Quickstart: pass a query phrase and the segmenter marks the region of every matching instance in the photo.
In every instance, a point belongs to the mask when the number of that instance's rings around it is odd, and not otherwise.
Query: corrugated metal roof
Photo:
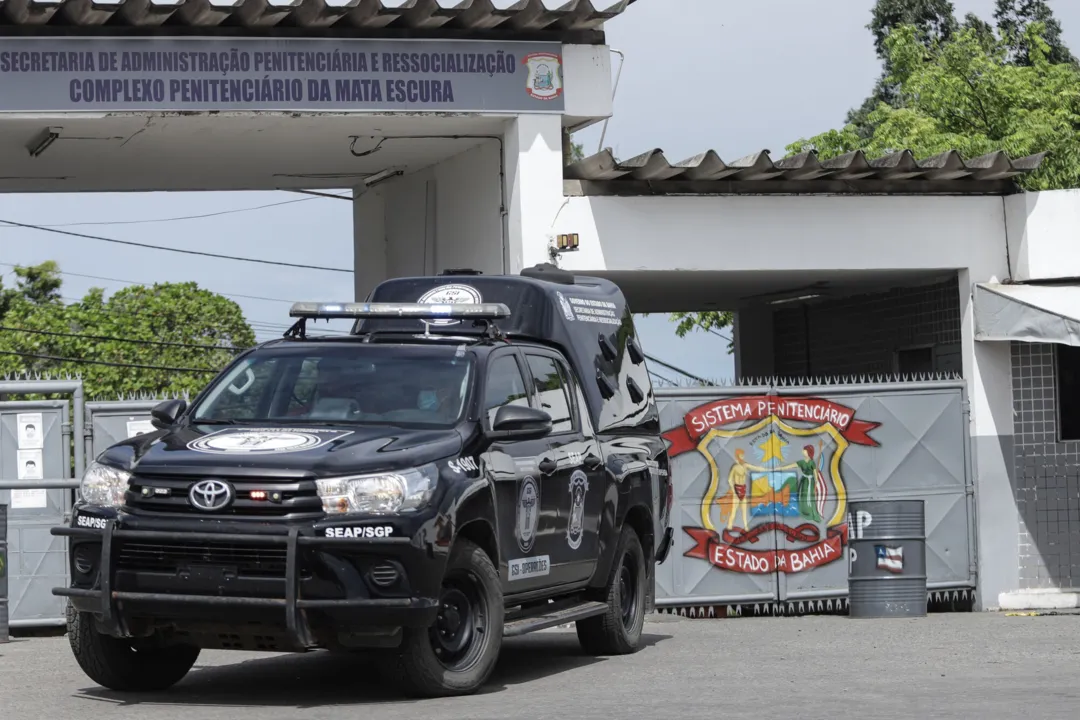
[[[1000,194],[1017,191],[1014,177],[1037,170],[1045,153],[1014,159],[999,151],[965,161],[957,151],[948,151],[919,161],[908,149],[872,160],[859,151],[820,161],[815,152],[807,152],[773,161],[767,149],[728,163],[712,150],[672,164],[659,148],[620,162],[607,150],[566,167],[566,179],[580,182],[581,194],[653,195],[660,194],[816,193],[871,194],[875,193]]]
[[[123,28],[211,28],[229,27],[254,30],[274,28],[376,30],[431,30],[486,31],[509,35],[541,31],[562,32],[599,30],[604,22],[622,13],[634,0],[277,0],[73,0],[0,0],[0,26],[38,27],[94,27],[111,30]]]

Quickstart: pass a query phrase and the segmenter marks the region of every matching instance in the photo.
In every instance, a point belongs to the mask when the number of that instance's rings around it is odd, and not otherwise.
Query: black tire
[[[92,614],[75,611],[68,607],[68,636],[76,661],[90,679],[108,689],[124,692],[144,692],[165,690],[183,679],[194,665],[200,653],[200,648],[186,645],[159,646],[151,639],[117,639],[101,633],[96,629]]]
[[[393,678],[408,694],[424,697],[460,696],[475,693],[484,685],[494,668],[502,646],[504,609],[500,577],[491,559],[478,545],[460,538],[452,548],[440,597],[440,616],[430,628],[406,628],[403,640],[392,668]]]
[[[624,525],[616,552],[609,580],[607,594],[607,611],[601,615],[577,621],[576,628],[580,644],[586,653],[594,655],[619,655],[635,653],[639,650],[644,621],[647,576],[644,555],[640,539],[632,527]]]

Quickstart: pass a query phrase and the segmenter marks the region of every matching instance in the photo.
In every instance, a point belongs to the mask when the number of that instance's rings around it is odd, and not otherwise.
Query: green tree
[[[899,108],[881,104],[870,116],[875,132],[865,138],[853,124],[796,142],[786,148],[791,154],[815,149],[824,158],[860,149],[873,157],[908,148],[922,158],[953,149],[968,158],[1003,149],[1014,157],[1048,151],[1048,156],[1038,171],[1019,180],[1027,190],[1080,187],[1080,70],[1073,64],[1053,64],[1049,59],[1050,47],[1042,37],[1043,24],[1034,22],[1025,29],[1025,44],[1029,48],[1030,66],[1011,63],[1009,41],[995,38],[992,43],[975,28],[964,29],[947,41],[929,48],[922,44],[917,29],[910,25],[895,30],[886,41],[889,61],[899,93]]]
[[[20,299],[36,305],[56,304],[60,302],[59,290],[62,284],[57,264],[53,261],[47,261],[35,266],[16,266],[13,271],[16,279],[14,288],[5,289],[0,277],[0,319],[4,316],[14,302]]]
[[[1010,59],[1016,64],[1028,66],[1033,65],[1032,51],[1027,38],[1027,31],[1033,24],[1040,23],[1044,26],[1042,38],[1048,47],[1044,54],[1050,63],[1064,63],[1075,64],[1077,61],[1061,38],[1062,29],[1046,0],[997,0],[994,17],[999,32],[1008,48]]]
[[[886,46],[888,37],[899,27],[909,25],[915,27],[918,40],[927,47],[951,38],[958,28],[951,0],[877,0],[867,27],[873,35],[876,54],[883,63],[883,71],[871,94],[860,107],[850,110],[845,121],[847,125],[854,125],[861,136],[868,137],[873,134],[874,127],[870,116],[882,102],[895,107],[898,100],[898,88],[890,78],[892,71]]]
[[[65,305],[56,297],[50,302],[39,302],[39,289],[51,285],[43,278],[25,292],[9,295],[8,307],[0,322],[0,372],[80,373],[88,395],[109,397],[133,393],[147,393],[162,397],[196,392],[235,356],[237,349],[252,346],[256,340],[237,303],[188,282],[128,287],[105,299],[103,290],[94,288],[79,302]],[[52,292],[57,297],[60,285],[54,264],[42,271],[56,282]],[[91,360],[114,365],[74,362]],[[29,271],[25,277],[38,277]]]

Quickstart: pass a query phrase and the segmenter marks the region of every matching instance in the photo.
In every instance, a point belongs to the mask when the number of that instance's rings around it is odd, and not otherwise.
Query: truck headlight
[[[132,475],[128,471],[94,462],[92,462],[85,471],[80,487],[80,494],[83,500],[90,504],[106,507],[118,507],[123,504],[124,495]]]
[[[412,511],[421,507],[430,499],[438,479],[438,469],[433,463],[421,467],[398,471],[316,480],[317,488],[324,511],[328,514],[359,513],[391,513]]]

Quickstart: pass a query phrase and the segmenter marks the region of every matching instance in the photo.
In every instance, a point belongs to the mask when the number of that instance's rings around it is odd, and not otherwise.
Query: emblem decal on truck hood
[[[351,434],[351,431],[307,429],[255,428],[230,428],[209,434],[188,443],[188,449],[199,452],[214,454],[245,454],[249,455],[290,453],[316,449]]]

